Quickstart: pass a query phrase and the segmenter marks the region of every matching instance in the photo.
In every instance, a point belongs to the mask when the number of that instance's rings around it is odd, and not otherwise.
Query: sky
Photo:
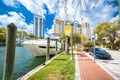
[[[88,22],[89,23],[91,28],[96,26],[97,24],[102,22],[105,21],[111,21],[115,20],[119,18],[118,13],[118,0],[68,0],[68,2],[66,4],[66,9],[65,8],[65,4],[64,0],[0,0],[0,26],[5,27],[10,23],[13,22],[17,26],[18,30],[23,30],[28,32],[29,33],[33,33],[33,18],[34,14],[40,15],[44,16],[45,20],[45,34],[49,34],[52,33],[53,21],[55,19],[65,20],[69,19],[70,20],[77,21],[80,23]],[[59,2],[59,4],[56,3]],[[65,9],[66,10],[66,14],[65,11]]]

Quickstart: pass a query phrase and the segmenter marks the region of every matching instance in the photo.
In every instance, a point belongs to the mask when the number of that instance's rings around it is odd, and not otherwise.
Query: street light
[[[77,26],[77,28],[80,28],[80,25],[78,21],[74,21],[71,25],[72,26],[71,37],[71,60],[73,60],[73,27],[75,23],[79,24]]]
[[[78,23],[77,28],[80,28],[81,27],[78,21],[70,22],[69,23],[67,22],[67,24],[66,25],[68,25],[68,24],[71,25],[69,27],[71,26],[71,28],[69,30],[71,34],[69,34],[71,38],[71,60],[73,60],[73,27],[75,23]],[[68,27],[68,26],[67,27]]]

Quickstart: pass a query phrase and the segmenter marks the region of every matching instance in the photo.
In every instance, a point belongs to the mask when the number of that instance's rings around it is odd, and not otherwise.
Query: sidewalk
[[[80,77],[81,79],[79,80],[115,80],[115,79],[100,67],[100,66],[93,62],[94,61],[81,51],[77,51],[78,65],[79,63],[80,69]]]

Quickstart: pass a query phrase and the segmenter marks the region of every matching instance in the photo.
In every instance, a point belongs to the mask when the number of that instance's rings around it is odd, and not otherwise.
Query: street
[[[112,58],[111,60],[96,59],[95,62],[99,65],[112,76],[117,80],[120,80],[120,51],[115,51],[107,49],[103,49],[105,50],[111,54]],[[93,59],[93,57],[88,54],[90,53],[86,54]]]

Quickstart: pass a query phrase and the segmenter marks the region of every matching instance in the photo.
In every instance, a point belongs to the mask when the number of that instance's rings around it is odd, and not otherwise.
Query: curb
[[[75,51],[75,80],[81,80],[80,75],[80,68],[77,55],[77,53],[76,55],[77,51]]]

